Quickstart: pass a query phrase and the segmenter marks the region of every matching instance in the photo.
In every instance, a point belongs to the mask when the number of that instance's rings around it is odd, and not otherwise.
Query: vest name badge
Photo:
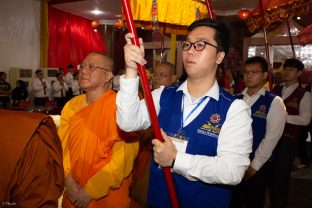
[[[221,128],[222,124],[220,123],[221,119],[220,115],[218,114],[212,114],[209,120],[209,121],[201,126],[197,131],[197,133],[216,138],[218,138]]]
[[[266,110],[266,106],[264,105],[260,105],[258,110],[254,112],[256,113],[253,114],[253,116],[261,118],[264,118],[264,120],[267,116]]]
[[[188,144],[189,138],[185,136],[184,136],[183,132],[181,132],[177,134],[167,133],[168,136],[172,141],[176,148],[178,152],[182,152],[185,153],[186,151],[187,146]]]

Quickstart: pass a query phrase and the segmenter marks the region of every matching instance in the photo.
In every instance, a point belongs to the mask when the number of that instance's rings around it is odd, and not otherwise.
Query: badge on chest
[[[168,136],[172,141],[176,148],[178,152],[181,152],[185,153],[186,151],[186,149],[188,144],[189,138],[182,132],[177,133],[179,134],[175,134],[169,133],[167,134]]]

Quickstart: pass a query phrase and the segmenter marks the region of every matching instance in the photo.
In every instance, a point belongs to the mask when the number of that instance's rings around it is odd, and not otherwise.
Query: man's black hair
[[[37,74],[43,71],[40,69],[39,69],[35,71],[35,74]]]
[[[224,22],[210,19],[211,18],[204,18],[206,19],[197,20],[192,23],[189,27],[188,30],[191,31],[198,27],[202,26],[206,26],[215,29],[216,32],[214,38],[217,43],[218,48],[218,52],[223,52],[226,54],[227,54],[230,47],[231,47],[232,41],[232,35],[231,37],[232,31],[230,25]]]
[[[295,68],[299,71],[302,71],[304,69],[304,65],[300,60],[293,58],[289,58],[291,59],[286,59],[286,60],[283,65],[283,68],[287,67],[291,67]]]
[[[268,72],[268,64],[265,58],[264,58],[260,56],[256,56],[248,58],[245,62],[245,65],[258,64],[260,64],[261,70],[265,72]]]

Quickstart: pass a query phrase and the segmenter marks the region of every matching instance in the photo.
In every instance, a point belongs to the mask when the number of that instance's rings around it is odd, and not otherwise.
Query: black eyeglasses
[[[257,75],[259,73],[264,73],[264,71],[245,71],[244,69],[243,73],[246,77],[247,76],[250,74],[253,76]]]
[[[78,70],[87,69],[91,72],[95,71],[96,67],[97,68],[107,71],[111,71],[111,70],[104,68],[100,67],[93,63],[82,63],[78,65],[77,66]]]
[[[208,45],[218,49],[218,47],[214,45],[209,43],[209,42],[203,40],[199,40],[193,43],[189,41],[183,41],[182,44],[182,50],[185,51],[189,51],[192,46],[193,44],[196,51],[200,51],[204,50],[206,45]]]

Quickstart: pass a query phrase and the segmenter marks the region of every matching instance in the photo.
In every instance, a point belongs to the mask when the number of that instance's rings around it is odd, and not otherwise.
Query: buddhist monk
[[[95,52],[89,53],[79,66],[79,85],[87,93],[73,98],[65,105],[61,115],[61,122],[58,133],[62,141],[64,159],[65,183],[65,192],[63,202],[63,207],[86,207],[90,208],[99,207],[120,208],[125,207],[129,207],[130,202],[129,193],[129,186],[131,182],[131,173],[134,161],[137,155],[139,146],[137,140],[131,141],[125,137],[118,128],[116,122],[116,93],[109,88],[113,75],[112,71],[113,67],[113,61],[107,56],[101,53]]]
[[[58,204],[58,198],[62,195],[64,187],[64,175],[62,163],[62,149],[55,125],[49,116],[42,114],[23,112],[17,112],[5,110],[0,110],[0,201],[0,207],[32,207],[55,208]]]

